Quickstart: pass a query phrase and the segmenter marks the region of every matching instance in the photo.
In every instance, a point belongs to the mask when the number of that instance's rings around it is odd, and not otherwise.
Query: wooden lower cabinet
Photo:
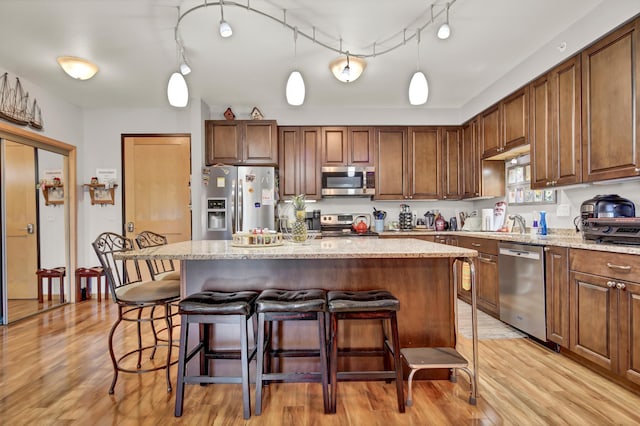
[[[572,249],[570,253],[570,350],[597,365],[635,384],[640,385],[640,256]]]
[[[545,275],[546,297],[546,332],[547,340],[556,343],[565,348],[569,349],[569,248],[548,246],[544,248],[545,254],[546,271]]]
[[[498,241],[494,240],[460,236],[458,246],[466,248],[473,249],[478,251],[478,256],[474,262],[476,273],[477,297],[477,305],[480,310],[493,316],[499,318],[500,310],[499,301],[498,260]],[[471,299],[470,291],[464,291],[459,284],[459,298],[470,303]]]

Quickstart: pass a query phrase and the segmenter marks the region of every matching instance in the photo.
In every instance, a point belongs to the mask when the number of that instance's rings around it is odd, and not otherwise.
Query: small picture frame
[[[107,202],[108,201],[112,201],[111,195],[111,191],[108,189],[100,188],[96,188],[94,194],[94,199],[97,201]]]

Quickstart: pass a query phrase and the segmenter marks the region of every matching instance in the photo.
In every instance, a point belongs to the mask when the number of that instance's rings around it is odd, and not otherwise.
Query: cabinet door
[[[279,131],[279,183],[281,199],[285,199],[298,194],[305,194],[307,199],[321,199],[321,189],[320,166],[321,132],[319,127],[296,127],[280,126]]]
[[[485,312],[497,318],[499,317],[499,297],[498,274],[498,260],[497,256],[479,253],[477,267],[477,288],[478,306]]]
[[[322,166],[339,166],[348,165],[348,150],[347,127],[322,127]]]
[[[318,127],[301,127],[300,134],[300,153],[299,160],[300,164],[299,185],[298,194],[306,194],[306,198],[318,200],[322,198],[321,189],[321,129]]]
[[[526,86],[501,101],[501,116],[503,144],[501,151],[508,150],[518,146],[524,145],[528,143],[528,122],[529,114],[528,91],[528,86]]]
[[[581,115],[581,81],[580,56],[575,56],[554,69],[551,73],[552,90],[551,90],[553,133],[552,137],[553,177],[554,185],[568,185],[582,182]]]
[[[295,127],[279,126],[279,173],[278,171],[280,196],[281,199],[287,199],[298,194],[299,187],[300,165],[300,154],[299,149],[300,131],[300,127]]]
[[[405,198],[405,191],[407,175],[405,174],[407,159],[407,127],[384,127],[376,129],[375,158],[376,156],[376,193],[375,198],[381,200],[400,200]]]
[[[482,158],[487,158],[499,153],[502,147],[500,125],[500,113],[499,104],[497,104],[480,113],[480,138],[482,149]]]
[[[220,163],[233,165],[242,163],[242,129],[239,123],[219,120],[206,120],[205,125],[206,149],[206,165],[212,165]]]
[[[369,127],[348,127],[347,132],[347,146],[348,154],[347,156],[349,165],[370,166],[374,166],[374,143],[373,128]]]
[[[252,120],[243,122],[244,129],[243,132],[243,159],[245,164],[277,164],[278,154],[277,124],[271,120]]]
[[[599,276],[573,271],[570,274],[570,333],[569,338],[571,351],[607,369],[615,371],[614,360],[618,357],[617,327],[617,288],[611,286],[612,279]]]
[[[443,169],[442,176],[442,199],[458,199],[462,198],[461,161],[462,149],[460,135],[460,130],[457,128],[442,128],[442,165]]]
[[[545,275],[546,287],[546,317],[547,339],[558,344],[563,347],[569,348],[569,261],[568,248],[560,247],[546,246],[545,251],[546,271]]]
[[[539,189],[548,187],[553,180],[553,172],[555,160],[553,156],[552,139],[551,96],[551,88],[552,86],[549,75],[544,75],[530,84],[530,130],[531,152],[531,188]]]
[[[409,173],[407,193],[409,199],[438,199],[442,198],[441,146],[439,129],[435,127],[409,127],[408,156],[409,165],[407,169]]]
[[[640,285],[635,283],[623,282],[618,281],[617,284],[624,285],[624,287],[618,290],[619,302],[619,314],[620,336],[619,340],[620,346],[619,352],[620,358],[620,373],[627,379],[637,384],[640,384]]]
[[[477,141],[477,121],[475,119],[462,126],[461,133],[462,144],[461,149],[462,165],[461,169],[463,198],[472,198],[480,195],[480,184],[479,171],[480,165]]]
[[[609,35],[582,52],[582,127],[583,149],[583,181],[594,181],[640,175],[640,95],[637,87],[640,82],[640,51],[639,44],[640,20],[636,20]]]

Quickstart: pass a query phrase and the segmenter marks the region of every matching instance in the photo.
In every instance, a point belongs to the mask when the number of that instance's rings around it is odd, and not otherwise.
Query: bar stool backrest
[[[137,244],[140,249],[165,245],[167,244],[167,240],[165,236],[151,231],[143,231],[137,235],[135,239]],[[146,261],[153,278],[154,279],[160,275],[175,271],[175,269],[173,261],[168,259],[163,260],[161,259],[155,259]]]
[[[104,270],[113,299],[118,303],[118,298],[116,293],[116,289],[129,285],[142,282],[142,275],[137,261],[123,261],[114,259],[114,254],[121,252],[135,250],[132,240],[118,234],[110,232],[106,232],[99,235],[92,245]]]

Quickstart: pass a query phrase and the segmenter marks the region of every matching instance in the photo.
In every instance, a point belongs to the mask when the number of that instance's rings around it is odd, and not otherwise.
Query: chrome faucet
[[[526,224],[525,220],[521,215],[517,214],[513,215],[509,215],[509,219],[511,220],[515,220],[517,222],[520,229],[520,234],[524,234],[526,230]]]

